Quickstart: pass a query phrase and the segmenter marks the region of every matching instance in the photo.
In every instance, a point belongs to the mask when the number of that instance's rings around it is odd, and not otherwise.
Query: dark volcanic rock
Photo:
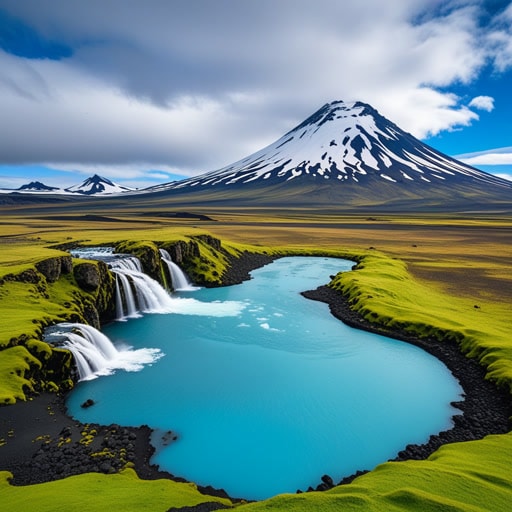
[[[222,250],[221,249],[221,240],[210,235],[202,234],[204,235],[198,235],[194,237],[194,238],[202,241],[208,245],[209,245],[218,251]]]
[[[90,263],[85,262],[77,264],[74,268],[73,272],[75,279],[78,285],[84,290],[90,292],[95,291],[99,287],[100,283],[100,274],[97,265]]]
[[[72,268],[72,260],[70,256],[59,257],[46,259],[39,262],[35,264],[37,270],[45,276],[48,282],[53,282],[57,281],[62,273],[69,273]]]
[[[42,279],[41,278],[40,274],[33,269],[27,269],[18,274],[7,274],[4,278],[5,281],[14,281],[27,283],[36,284],[40,283]]]
[[[232,507],[215,502],[205,502],[194,506],[190,506],[178,508],[170,508],[167,512],[212,512],[218,510],[232,508]]]
[[[70,256],[64,256],[60,258],[61,264],[61,273],[66,274],[68,274],[72,272],[73,268],[72,257]]]
[[[250,272],[254,270],[270,263],[276,259],[276,256],[264,254],[257,254],[248,252],[244,252],[238,258],[230,257],[231,263],[229,267],[222,277],[222,286],[238,284],[250,279]]]
[[[192,240],[193,241],[188,242],[180,240],[164,247],[169,253],[171,257],[172,261],[179,265],[183,265],[184,261],[193,259],[200,256],[199,246],[197,242]]]

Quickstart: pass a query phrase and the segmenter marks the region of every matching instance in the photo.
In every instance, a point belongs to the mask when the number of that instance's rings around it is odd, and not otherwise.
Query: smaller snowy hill
[[[95,175],[86,179],[80,184],[65,189],[66,192],[91,196],[117,194],[129,191],[133,189],[119,185],[105,178],[95,174]]]
[[[54,187],[46,185],[39,181],[33,181],[23,185],[16,190],[23,192],[41,192],[45,193],[52,192],[57,192],[60,190],[58,187]]]
[[[0,189],[0,195],[5,196],[9,195],[14,198],[17,196],[21,198],[31,196],[41,196],[70,195],[70,193],[61,188],[57,187],[49,186],[39,181],[32,181],[15,189],[5,188]]]

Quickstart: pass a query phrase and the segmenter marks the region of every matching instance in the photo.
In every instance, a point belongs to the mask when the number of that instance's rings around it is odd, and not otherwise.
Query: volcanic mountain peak
[[[121,193],[132,190],[132,189],[117,184],[96,174],[84,180],[81,184],[70,187],[65,190],[68,192],[77,193],[85,195],[104,195]]]
[[[151,188],[146,191],[187,191],[221,186],[225,188],[239,187],[251,184],[276,184],[286,182],[330,183],[334,187],[357,184],[371,186],[378,182],[412,187],[417,190],[419,186],[453,182],[485,183],[497,187],[512,188],[511,183],[468,166],[437,151],[410,135],[382,116],[371,106],[361,102],[350,102],[336,101],[325,105],[303,122],[272,144],[257,152],[229,166],[196,177]]]
[[[227,187],[252,183],[273,183],[290,181],[302,177],[299,181],[318,182],[329,180],[337,185],[352,183],[367,185],[376,181],[399,184],[429,185],[461,180],[486,183],[497,187],[512,188],[511,183],[468,166],[441,153],[423,143],[382,116],[371,106],[361,102],[334,101],[325,105],[299,125],[269,146],[229,166],[186,180],[153,187],[147,191],[169,190],[174,191],[210,187],[222,185]]]

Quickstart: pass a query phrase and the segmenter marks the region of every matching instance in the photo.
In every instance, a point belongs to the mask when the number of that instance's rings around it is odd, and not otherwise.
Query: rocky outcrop
[[[2,282],[7,281],[14,281],[33,284],[39,284],[42,279],[40,274],[34,269],[28,269],[16,274],[8,274],[3,277]]]
[[[222,247],[221,240],[206,234],[191,237],[189,242],[182,240],[162,245],[168,251],[173,261],[179,265],[190,276],[194,283],[204,287],[226,286],[240,283],[250,278],[249,272],[271,262],[276,257],[262,253],[258,254],[245,251],[234,255]]]
[[[187,261],[200,256],[200,252],[198,243],[196,241],[192,240],[188,242],[182,240],[165,245],[162,247],[168,251],[172,259],[172,261],[181,266]]]
[[[63,256],[43,260],[35,264],[36,269],[45,276],[47,282],[51,283],[56,282],[60,278],[61,274],[67,274],[71,272],[73,266],[71,256]]]
[[[75,265],[73,270],[73,274],[77,283],[79,287],[85,291],[90,292],[96,291],[99,287],[101,282],[99,269],[99,265],[91,263],[85,262]]]
[[[114,319],[115,317],[115,299],[116,279],[113,273],[109,270],[107,265],[102,262],[98,262],[98,268],[100,276],[100,286],[95,297],[95,306],[99,314],[101,324],[105,323]]]
[[[29,268],[16,274],[7,274],[2,281],[14,281],[33,284],[40,284],[43,276],[45,278],[47,283],[57,282],[62,274],[69,274],[72,270],[73,266],[71,256],[63,256],[61,257],[48,258],[38,262],[33,266],[36,268]]]
[[[90,296],[83,296],[80,302],[83,318],[88,324],[98,328],[104,323],[113,319],[115,315],[115,279],[105,263],[101,261],[93,262],[85,262],[76,264],[73,269],[73,275],[77,284],[82,290],[91,294]],[[72,319],[75,321],[82,321],[79,319]]]
[[[1,355],[7,358],[7,352],[2,351],[13,348],[27,350],[26,356],[32,363],[23,364],[24,355],[20,352],[8,353],[14,365],[22,365],[20,374],[11,394],[7,393],[7,403],[12,403],[34,392],[66,390],[73,386],[74,374],[73,359],[69,351],[57,349],[41,342],[45,328],[56,323],[64,321],[85,323],[98,328],[115,317],[115,279],[104,262],[88,262],[78,263],[73,269],[73,259],[69,256],[60,256],[42,260],[16,274],[7,274],[0,282],[0,286],[5,290],[4,297],[9,297],[13,301],[33,300],[31,309],[32,319],[25,333],[12,335],[6,339],[0,339]],[[11,288],[8,282],[14,282],[22,284]]]
[[[157,248],[147,245],[149,246],[143,246],[138,250],[136,255],[139,259],[146,274],[147,274],[154,279],[160,282],[162,281],[162,273],[160,257]]]
[[[221,240],[214,237],[210,235],[204,234],[202,235],[198,235],[193,237],[193,239],[199,240],[215,249],[215,250],[220,251],[222,247],[221,244]]]

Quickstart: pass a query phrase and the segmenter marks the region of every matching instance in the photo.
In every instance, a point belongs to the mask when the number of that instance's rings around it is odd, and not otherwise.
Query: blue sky
[[[69,187],[96,173],[125,186],[142,187],[221,168],[273,142],[327,102],[339,100],[368,102],[397,125],[438,149],[486,171],[512,179],[512,102],[509,91],[512,84],[512,2],[495,0],[269,0],[51,0],[0,0],[0,188],[15,188],[36,179],[53,186]]]

